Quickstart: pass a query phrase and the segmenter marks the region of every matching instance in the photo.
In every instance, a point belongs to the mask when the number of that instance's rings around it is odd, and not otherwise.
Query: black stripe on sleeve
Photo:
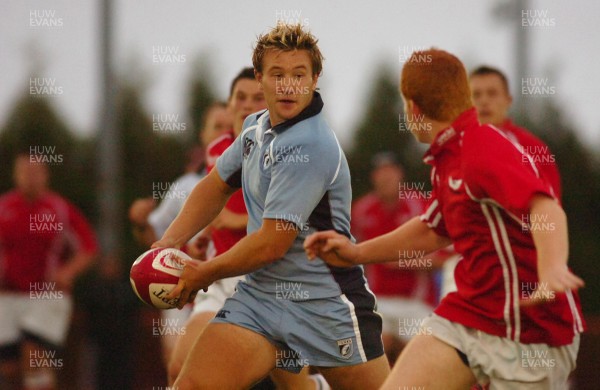
[[[241,188],[242,186],[242,168],[240,168],[227,178],[225,182],[231,187],[234,188]]]

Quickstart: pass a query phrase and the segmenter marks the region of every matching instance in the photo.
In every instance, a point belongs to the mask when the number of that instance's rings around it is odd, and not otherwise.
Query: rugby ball
[[[183,269],[183,264],[182,259],[192,259],[187,254],[177,249],[171,248],[154,248],[145,252],[136,259],[132,265],[130,272],[130,280],[132,288],[141,301],[149,305],[159,309],[171,309],[176,307],[176,299],[167,299],[166,296],[177,284]]]

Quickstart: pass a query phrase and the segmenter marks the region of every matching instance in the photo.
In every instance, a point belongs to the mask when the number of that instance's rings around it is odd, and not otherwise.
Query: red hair
[[[400,89],[403,96],[408,100],[413,100],[425,115],[434,120],[446,122],[453,120],[466,110],[472,107],[471,93],[466,71],[461,61],[453,55],[445,51],[437,49],[431,49],[423,51],[417,51],[413,53],[402,69]]]

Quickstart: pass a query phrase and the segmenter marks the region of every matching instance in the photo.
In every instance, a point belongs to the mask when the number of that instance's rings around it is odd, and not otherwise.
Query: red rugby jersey
[[[516,125],[508,118],[502,125],[501,128],[510,139],[517,142],[523,146],[525,152],[529,154],[538,168],[541,178],[547,181],[552,187],[555,194],[556,198],[560,200],[562,195],[560,174],[556,164],[555,157],[551,152],[548,146],[541,140],[527,130]]]
[[[246,228],[238,230],[224,229],[213,229],[211,236],[215,249],[217,255],[224,253],[228,250],[246,235]],[[234,142],[235,138],[234,133],[227,133],[216,139],[207,146],[207,172],[210,172],[214,167],[219,156]],[[247,214],[242,191],[241,189],[234,192],[224,207],[235,214]]]
[[[458,290],[446,296],[435,311],[439,315],[455,322],[495,335],[526,343],[544,343],[554,346],[570,344],[575,334],[585,330],[577,292],[558,293],[553,301],[534,306],[520,307],[520,299],[526,298],[538,281],[536,252],[531,234],[525,227],[532,197],[537,194],[553,195],[550,183],[542,179],[538,166],[524,152],[521,146],[513,142],[499,129],[478,124],[475,109],[470,109],[460,115],[452,125],[438,134],[425,155],[424,161],[433,166],[431,174],[433,189],[432,199],[421,219],[439,234],[449,237],[464,260],[459,262],[455,271],[455,278]]]
[[[91,227],[76,207],[56,193],[49,192],[34,201],[28,200],[20,191],[14,190],[0,197],[0,289],[27,292],[30,288],[30,284],[40,282],[48,281],[48,277],[60,266],[65,249],[78,250],[91,254],[97,252],[97,242]]]
[[[425,204],[423,195],[414,191],[414,196],[407,196],[400,198],[392,207],[386,206],[376,194],[370,193],[355,201],[352,207],[352,216],[351,220],[352,234],[360,241],[371,239],[387,233],[395,229],[413,217],[423,212]],[[398,264],[374,264],[366,266],[367,277],[372,291],[378,296],[413,298],[425,301],[431,305],[435,305],[436,297],[436,289],[431,273],[426,270],[411,270],[401,269]]]

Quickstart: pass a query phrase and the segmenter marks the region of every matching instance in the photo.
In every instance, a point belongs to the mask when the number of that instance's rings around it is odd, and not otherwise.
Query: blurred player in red
[[[49,171],[40,155],[19,154],[15,159],[14,168],[15,189],[0,197],[0,388],[5,389],[47,390],[56,388],[56,369],[62,367],[61,348],[65,341],[69,327],[72,307],[70,292],[76,277],[91,265],[97,252],[96,238],[90,226],[78,209],[64,198],[49,189]],[[65,253],[71,254],[67,260],[63,261]]]
[[[508,116],[508,111],[512,103],[512,97],[510,93],[507,78],[500,70],[486,66],[480,66],[471,72],[469,77],[472,100],[477,112],[480,123],[493,125],[504,132],[510,139],[522,145],[526,153],[532,156],[534,162],[539,168],[541,177],[550,184],[557,199],[561,199],[561,184],[560,175],[554,157],[549,148],[545,143],[525,129],[514,124]]]
[[[471,101],[467,75],[462,63],[455,56],[440,50],[433,49],[413,53],[403,68],[400,86],[406,113],[427,125],[424,132],[414,119],[409,121],[411,132],[419,141],[431,145],[423,160],[432,166],[433,197],[425,213],[386,235],[357,245],[333,231],[317,233],[306,239],[305,246],[309,257],[319,256],[334,265],[349,265],[396,260],[398,252],[417,249],[429,252],[452,243],[463,258],[458,264],[455,274],[458,290],[446,296],[423,326],[431,334],[415,336],[404,350],[383,388],[394,389],[404,386],[422,386],[428,389],[463,389],[478,383],[494,389],[566,389],[568,375],[574,368],[579,345],[579,334],[585,329],[576,290],[585,284],[568,269],[568,239],[566,217],[548,181],[543,179],[533,157],[501,130],[488,125],[480,125]]]
[[[383,317],[383,337],[384,347],[391,366],[406,344],[415,333],[413,324],[429,315],[435,306],[437,293],[432,271],[437,268],[442,261],[445,254],[436,252],[427,258],[425,262],[373,264],[366,267],[366,272],[370,287],[377,297],[377,310]],[[374,156],[371,161],[372,169],[370,177],[373,190],[353,203],[351,224],[353,236],[360,242],[374,238],[392,231],[413,217],[422,213],[426,205],[427,194],[423,189],[404,181],[404,173],[394,154],[390,152],[382,152]]]

